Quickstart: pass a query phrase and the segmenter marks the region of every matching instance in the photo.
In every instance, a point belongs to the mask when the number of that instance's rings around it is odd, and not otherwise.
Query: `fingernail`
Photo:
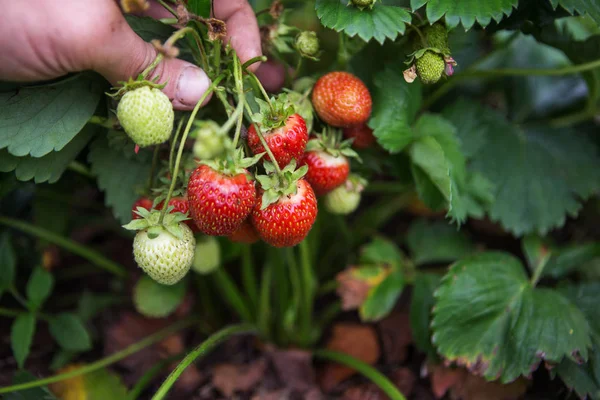
[[[203,70],[193,66],[191,66],[184,69],[178,80],[176,91],[175,101],[179,103],[183,106],[193,108],[202,96],[210,86],[210,80]]]

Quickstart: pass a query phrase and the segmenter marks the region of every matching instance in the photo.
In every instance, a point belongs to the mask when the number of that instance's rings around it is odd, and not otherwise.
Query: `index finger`
[[[214,0],[214,17],[225,21],[227,25],[227,39],[236,51],[241,61],[245,62],[251,59],[262,55],[261,40],[257,20],[253,10],[247,0]],[[255,71],[258,67],[260,63],[255,63],[248,69]]]

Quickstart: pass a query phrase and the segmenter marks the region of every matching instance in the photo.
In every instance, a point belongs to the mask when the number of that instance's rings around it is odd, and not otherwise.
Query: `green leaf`
[[[53,287],[54,281],[52,274],[47,271],[43,268],[38,266],[34,269],[26,286],[26,292],[29,304],[34,309],[39,309],[51,293]]]
[[[42,182],[54,183],[58,181],[67,168],[70,162],[74,160],[92,137],[96,130],[96,126],[86,125],[81,132],[70,141],[65,147],[58,151],[53,151],[39,158],[28,156],[18,157],[10,154],[7,149],[0,150],[0,172],[9,172],[14,170],[17,178],[21,181],[27,181],[33,179],[35,183],[44,183]]]
[[[548,247],[538,235],[528,235],[521,240],[521,247],[526,258],[528,268],[532,273],[544,263],[544,268],[548,261],[551,253]]]
[[[578,285],[568,285],[559,288],[560,292],[582,311],[586,317],[588,323],[593,331],[592,341],[593,347],[588,362],[583,364],[579,364],[571,360],[566,359],[557,366],[554,372],[559,376],[569,388],[573,388],[582,399],[587,395],[592,399],[600,399],[600,310],[597,305],[600,300],[600,283],[596,282],[589,282]]]
[[[396,153],[402,150],[415,139],[411,126],[421,105],[422,97],[420,83],[416,82],[409,84],[404,80],[401,69],[397,66],[389,67],[376,75],[374,81],[376,87],[373,98],[373,110],[369,125],[373,129],[373,133],[380,145],[389,152]]]
[[[91,348],[91,340],[87,331],[79,317],[70,313],[62,313],[53,317],[49,322],[49,329],[52,336],[61,347],[66,350],[79,351],[84,351]]]
[[[405,286],[405,280],[401,270],[393,270],[380,284],[370,289],[367,298],[359,309],[359,314],[362,321],[376,321],[382,319],[390,313],[394,307]]]
[[[58,83],[44,86],[28,87],[22,88],[16,92],[0,93],[0,149],[7,148],[9,153],[15,156],[21,157],[29,154],[33,157],[41,157],[53,151],[58,151],[64,148],[82,129],[93,114],[100,99],[103,94],[103,86],[97,77],[85,74],[81,74],[71,79],[66,79]]]
[[[404,34],[406,28],[406,24],[411,22],[411,16],[409,12],[400,7],[384,5],[384,1],[378,1],[371,10],[364,10],[362,11],[355,7],[348,6],[348,1],[344,0],[317,0],[315,7],[317,15],[325,27],[333,29],[338,32],[344,32],[351,37],[357,35],[366,42],[372,39],[374,39],[381,44],[387,39],[395,40],[398,34]]]
[[[141,17],[128,14],[125,17],[132,30],[145,41],[149,42],[152,40],[157,39],[163,42],[166,41],[175,30],[172,26],[164,24],[154,18],[148,17]]]
[[[14,284],[15,274],[16,260],[13,248],[11,244],[10,237],[8,232],[4,232],[0,237],[0,296],[4,290],[11,288]]]
[[[108,399],[117,400],[127,399],[127,389],[119,376],[105,368],[90,373],[83,376],[84,381],[86,398],[90,400],[104,400]]]
[[[572,14],[577,13],[583,15],[587,14],[598,24],[600,24],[600,3],[596,0],[550,0],[554,9],[559,5],[561,6]]]
[[[210,18],[211,6],[211,0],[189,0],[187,3],[188,10],[197,15],[206,18]]]
[[[181,281],[174,285],[169,286],[160,284],[144,274],[136,284],[133,291],[133,302],[136,310],[146,317],[159,318],[165,317],[174,312],[184,299],[186,291],[186,285],[185,281]]]
[[[132,207],[138,196],[136,190],[136,186],[147,182],[151,167],[151,162],[148,157],[142,157],[130,158],[124,157],[121,150],[110,147],[105,137],[100,137],[92,143],[89,155],[89,160],[92,171],[97,177],[98,186],[105,192],[105,201],[108,206],[112,207],[114,215],[123,223],[127,223],[131,218],[131,213]]]
[[[12,351],[19,368],[23,368],[26,359],[29,353],[35,331],[36,323],[36,318],[34,314],[20,314],[14,321],[11,328],[11,341]]]
[[[8,393],[2,398],[5,400],[57,400],[53,393],[45,386],[41,386],[15,392]],[[21,384],[37,380],[38,377],[27,371],[24,370],[20,370],[15,373],[12,384]]]
[[[437,353],[431,341],[431,331],[430,327],[431,321],[431,313],[435,302],[434,295],[434,291],[438,286],[441,279],[440,276],[432,274],[418,274],[415,280],[412,295],[410,310],[410,321],[413,338],[418,349],[427,354],[428,358],[435,357]]]
[[[493,21],[500,22],[505,15],[509,16],[518,4],[518,0],[463,0],[459,1],[451,0],[411,0],[411,6],[414,11],[426,4],[426,15],[429,22],[433,23],[445,16],[446,23],[451,27],[457,26],[460,22],[466,30],[470,29],[477,22],[484,28]]]
[[[489,252],[474,256],[458,262],[451,267],[435,294],[436,302],[433,312],[433,342],[442,356],[448,361],[466,366],[469,370],[491,380],[499,379],[504,383],[513,381],[520,376],[529,376],[541,362],[558,363],[567,358],[588,360],[588,349],[591,345],[590,329],[582,312],[557,291],[532,287],[519,260],[506,253]]]
[[[600,175],[595,173],[600,167],[600,159],[594,143],[582,132],[576,132],[566,129],[552,129],[543,125],[532,126],[526,129],[510,123],[497,113],[491,110],[483,110],[478,114],[461,112],[473,104],[463,100],[444,113],[447,118],[457,125],[457,131],[462,143],[468,143],[473,136],[483,136],[479,140],[484,141],[472,155],[469,167],[480,173],[495,185],[495,201],[489,206],[489,214],[492,220],[500,222],[504,228],[518,235],[535,232],[543,235],[550,230],[563,224],[567,215],[576,216],[581,206],[581,202],[600,189]],[[477,123],[460,122],[467,118],[477,119]],[[477,131],[466,128],[477,127]]]
[[[464,232],[460,232],[457,228],[443,221],[435,221],[429,222],[423,218],[412,223],[407,233],[406,243],[411,253],[411,258],[415,264],[451,262],[471,254],[475,252],[475,246],[470,240]]]
[[[588,263],[596,259],[600,258],[600,243],[594,242],[595,243],[578,244],[572,245],[564,248],[554,249],[550,258],[543,272],[543,276],[550,276],[557,279],[561,278],[583,267]]]
[[[397,268],[401,266],[403,262],[403,255],[399,248],[391,241],[381,237],[375,237],[370,243],[363,247],[360,259],[361,264],[385,264]]]

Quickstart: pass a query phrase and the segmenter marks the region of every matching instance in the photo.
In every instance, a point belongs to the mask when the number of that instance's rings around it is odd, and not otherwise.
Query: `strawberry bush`
[[[558,398],[600,399],[600,231],[600,140],[600,6],[592,0],[377,0],[251,1],[262,40],[262,55],[247,59],[228,32],[231,23],[219,19],[211,0],[120,1],[127,23],[140,38],[154,45],[155,55],[138,74],[115,84],[86,68],[54,79],[29,82],[0,78],[0,334],[7,345],[0,366],[0,392],[6,399],[207,398],[260,398],[269,395],[333,398]],[[180,59],[202,68],[211,83],[193,107],[177,110],[161,68]],[[237,335],[249,339],[241,350],[219,345]],[[167,19],[142,15],[151,5],[167,12]],[[217,363],[245,360],[244,372]],[[277,371],[277,385],[268,380],[268,368]],[[404,354],[394,359],[397,341]],[[270,77],[260,70],[269,63]]]

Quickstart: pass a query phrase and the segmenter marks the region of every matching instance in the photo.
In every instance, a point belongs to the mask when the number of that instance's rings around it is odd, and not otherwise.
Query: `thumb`
[[[129,26],[124,18],[119,24],[112,24],[111,28],[104,38],[102,38],[100,46],[95,47],[93,57],[93,69],[101,74],[114,85],[121,81],[127,81],[130,77],[134,78],[153,62],[157,55],[157,51],[154,46],[140,38]],[[151,74],[150,79],[158,77],[158,83],[166,83],[163,91],[172,101],[174,108],[181,110],[191,110],[210,86],[210,80],[204,71],[198,67],[188,62],[176,58],[162,60]],[[208,97],[204,103],[208,102]]]

